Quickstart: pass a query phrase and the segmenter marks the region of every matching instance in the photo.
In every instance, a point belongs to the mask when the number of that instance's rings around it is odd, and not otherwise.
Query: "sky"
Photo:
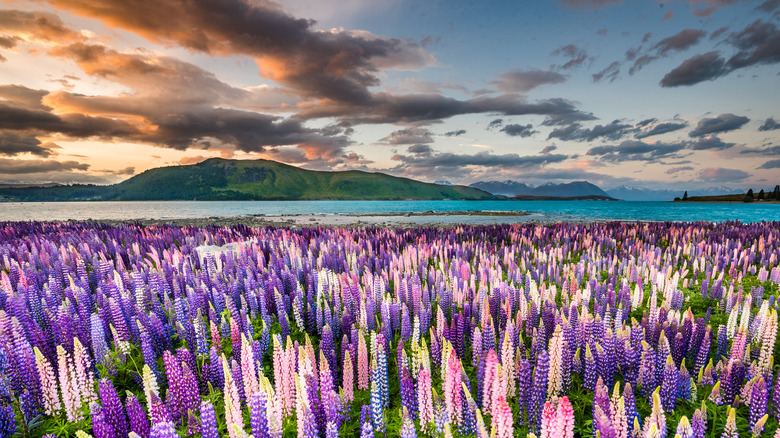
[[[211,157],[274,160],[313,170],[368,170],[427,181],[447,181],[458,184],[507,179],[536,184],[586,180],[607,189],[623,185],[655,189],[702,188],[771,188],[780,182],[780,0],[550,0],[544,1],[450,0],[294,0],[275,2],[263,0],[0,0],[0,183],[115,183],[154,167],[196,163]]]

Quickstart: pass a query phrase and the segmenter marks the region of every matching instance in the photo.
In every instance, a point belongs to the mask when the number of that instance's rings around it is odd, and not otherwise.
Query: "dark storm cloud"
[[[742,30],[729,35],[725,42],[739,50],[727,60],[718,51],[714,51],[692,57],[670,72],[662,78],[661,85],[665,87],[671,87],[685,85],[693,85],[708,80],[713,80],[737,70],[755,65],[780,63],[780,31],[774,23],[764,21],[760,19],[755,21]]]
[[[773,11],[779,7],[780,7],[780,0],[766,0],[760,5],[756,8],[757,10],[768,13]]]
[[[683,142],[679,143],[660,143],[650,144],[635,140],[626,140],[618,145],[610,146],[599,146],[592,148],[585,153],[589,156],[599,157],[601,160],[614,162],[633,161],[654,161],[663,158],[677,157],[679,152],[686,148],[687,144]]]
[[[725,33],[729,28],[728,26],[725,26],[718,29],[711,33],[709,39],[713,40],[719,37]]]
[[[223,0],[219,2],[180,0],[160,2],[156,0],[142,0],[130,2],[122,0],[48,0],[51,4],[73,13],[101,20],[107,25],[131,31],[153,42],[168,45],[178,45],[190,50],[218,56],[245,55],[253,57],[264,77],[285,84],[303,96],[328,99],[340,102],[367,103],[371,96],[368,88],[379,84],[378,71],[395,68],[418,68],[436,63],[433,56],[422,47],[409,41],[373,35],[367,32],[337,30],[326,32],[316,30],[314,21],[296,18],[286,13],[275,3],[264,1]]]
[[[713,168],[707,168],[703,169],[698,173],[701,179],[714,182],[732,182],[744,180],[751,175],[741,170],[717,167]]]
[[[591,113],[577,111],[575,112],[571,112],[558,114],[548,115],[542,123],[543,126],[557,126],[573,124],[577,122],[597,120],[598,118]]]
[[[554,84],[566,82],[566,77],[554,71],[536,70],[528,70],[516,69],[498,75],[499,80],[491,81],[490,84],[494,85],[501,91],[508,93],[524,93],[545,84]]]
[[[116,137],[129,138],[139,133],[131,124],[125,122],[103,117],[95,117],[77,113],[69,113],[57,115],[45,110],[28,109],[0,101],[0,129],[11,131],[19,131],[51,133],[58,133],[77,138],[97,138],[108,139]]]
[[[0,174],[13,175],[18,175],[25,174],[75,170],[84,171],[88,170],[89,165],[84,163],[80,163],[73,161],[66,161],[62,162],[53,160],[42,160],[10,159],[0,158]]]
[[[52,153],[50,148],[55,145],[49,144],[42,144],[36,137],[12,132],[0,132],[0,155],[13,156],[28,153],[41,157],[49,157]]]
[[[395,131],[380,140],[393,145],[399,145],[423,143],[430,143],[434,142],[431,131],[423,128],[414,127]]]
[[[780,129],[780,123],[776,122],[773,117],[768,117],[758,129],[760,131],[767,131]]]
[[[780,159],[776,159],[778,160],[771,160],[764,163],[760,166],[759,165],[758,169],[776,169],[780,168]]]
[[[581,128],[579,124],[574,124],[558,129],[553,130],[548,136],[548,139],[554,138],[558,138],[562,140],[585,141],[590,142],[602,137],[611,140],[617,140],[624,136],[633,125],[621,123],[619,120],[615,120],[608,125],[597,125],[592,128]]]
[[[714,149],[721,150],[730,148],[736,145],[732,143],[723,142],[720,138],[715,135],[711,135],[709,136],[700,138],[696,141],[692,143],[691,148],[694,150],[707,150]]]
[[[639,122],[637,124],[638,127],[643,127],[649,124],[656,122],[658,120],[655,118],[649,118],[651,119],[646,119]]]
[[[635,138],[640,139],[648,137],[667,133],[676,131],[684,128],[689,125],[685,122],[676,123],[672,122],[666,123],[661,123],[654,126],[650,129],[646,131],[635,134]],[[653,122],[648,122],[643,125],[641,123],[636,125],[640,127]]]
[[[740,128],[751,120],[744,116],[738,116],[728,113],[712,118],[705,118],[700,120],[696,128],[688,134],[691,137],[699,137],[709,134],[732,131]]]
[[[500,131],[505,133],[510,136],[514,137],[519,136],[524,138],[529,137],[534,134],[539,132],[533,130],[533,126],[530,124],[525,125],[517,124],[506,124]]]
[[[444,136],[449,137],[456,137],[466,134],[466,130],[462,129],[457,129],[459,130],[450,131],[443,134]]]

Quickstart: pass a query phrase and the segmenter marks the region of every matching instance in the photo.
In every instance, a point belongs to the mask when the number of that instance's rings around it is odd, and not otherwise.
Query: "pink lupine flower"
[[[223,354],[222,358],[224,382],[224,389],[225,419],[230,438],[239,438],[234,430],[233,425],[237,425],[242,430],[244,426],[238,390],[235,384],[231,371],[227,364],[227,360]]]
[[[547,401],[544,406],[542,414],[541,430],[541,434],[539,438],[558,438],[556,427],[557,424],[556,419],[556,410],[551,402]]]
[[[349,350],[346,350],[345,355],[343,368],[342,375],[342,388],[344,392],[345,399],[349,402],[354,401],[354,390],[353,379],[354,377],[353,366]]]
[[[482,404],[483,410],[487,413],[491,412],[492,392],[494,379],[498,378],[498,359],[495,352],[492,348],[488,353],[485,366],[485,373],[483,383]]]
[[[462,420],[461,376],[460,363],[454,350],[452,350],[447,363],[447,371],[444,384],[444,391],[445,405],[450,419],[455,425],[459,425]]]
[[[62,392],[62,397],[64,409],[69,422],[75,422],[81,420],[81,411],[80,413],[81,402],[80,395],[74,381],[71,362],[67,352],[61,345],[57,345],[58,361],[58,372],[60,388]]]
[[[259,384],[257,378],[257,373],[255,365],[255,361],[251,346],[243,332],[241,335],[241,374],[244,391],[245,399],[248,400],[259,391]]]
[[[495,410],[496,414],[493,419],[494,428],[492,436],[496,438],[512,438],[514,434],[513,419],[512,412],[504,396],[499,396],[496,401],[496,408]]]
[[[53,368],[46,358],[37,347],[33,347],[36,359],[37,369],[43,397],[45,414],[49,415],[55,415],[61,408],[60,398]]]
[[[75,383],[83,403],[91,403],[97,400],[97,394],[95,393],[94,378],[92,371],[91,363],[88,350],[81,343],[77,337],[74,337],[74,356],[73,360],[74,364]]]
[[[556,432],[555,438],[574,438],[574,423],[575,421],[573,408],[567,396],[564,396],[559,400],[556,415],[556,424],[555,428]]]
[[[368,356],[367,347],[364,335],[361,331],[358,335],[358,348],[357,352],[358,366],[358,379],[357,386],[359,390],[367,390],[369,387],[369,375]]]
[[[430,373],[424,366],[419,372],[418,383],[418,407],[420,424],[424,431],[430,432],[428,425],[434,421],[434,417]]]

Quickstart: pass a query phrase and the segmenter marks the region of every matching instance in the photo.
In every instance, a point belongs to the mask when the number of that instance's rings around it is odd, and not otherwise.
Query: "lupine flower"
[[[754,381],[749,399],[749,425],[751,430],[753,430],[759,420],[767,415],[768,397],[766,383],[762,375],[754,378]]]
[[[127,415],[129,421],[130,431],[135,433],[142,438],[148,438],[150,431],[150,425],[145,413],[141,405],[136,396],[128,391],[127,397],[125,403]]]
[[[429,371],[424,367],[420,369],[417,384],[418,393],[417,397],[419,414],[419,421],[424,432],[430,433],[429,426],[434,420],[434,416],[432,396],[431,379]]]
[[[401,413],[402,421],[402,425],[400,430],[400,434],[401,438],[416,438],[417,435],[413,420],[410,417],[406,407],[402,407],[402,415]]]
[[[104,378],[99,381],[99,394],[102,407],[101,411],[105,417],[106,422],[110,425],[114,432],[114,436],[121,437],[127,436],[128,431],[128,426],[124,408],[117,394],[113,385],[110,380]]]
[[[45,411],[47,415],[55,415],[61,409],[60,398],[58,391],[57,382],[54,375],[54,371],[50,363],[43,355],[36,346],[34,349],[36,359],[38,374],[42,391]]]
[[[731,406],[728,410],[728,416],[724,428],[724,430],[721,436],[723,438],[738,438],[739,434],[736,423],[736,409]]]
[[[451,350],[447,364],[447,371],[444,383],[444,394],[445,404],[450,420],[456,425],[461,425],[462,417],[461,380],[461,376],[460,363],[454,350]]]
[[[494,429],[491,435],[497,438],[510,438],[514,435],[513,417],[512,412],[506,400],[503,396],[499,396],[496,401],[497,405],[495,409],[496,415],[493,420],[494,424]]]

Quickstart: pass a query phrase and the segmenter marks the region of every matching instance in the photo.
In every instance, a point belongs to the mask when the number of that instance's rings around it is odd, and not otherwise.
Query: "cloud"
[[[741,170],[717,167],[713,168],[708,168],[702,169],[699,173],[700,178],[708,181],[721,183],[734,182],[744,180],[751,175]]]
[[[727,60],[717,51],[713,51],[703,54],[694,56],[686,60],[679,66],[664,76],[661,82],[661,86],[668,87],[687,85],[693,85],[708,80],[713,80],[737,70],[756,65],[767,64],[772,64],[780,62],[780,33],[775,24],[758,19],[741,31],[730,34],[725,42],[739,50]]]
[[[556,145],[549,145],[545,147],[540,151],[540,154],[549,154],[554,151],[558,149]]]
[[[51,143],[47,143],[43,144],[34,136],[11,132],[0,132],[0,155],[13,156],[28,153],[41,157],[47,157],[53,154],[51,149],[59,147]]]
[[[662,158],[678,157],[678,153],[686,148],[687,144],[683,142],[677,143],[657,143],[651,144],[635,140],[626,140],[618,145],[610,146],[600,146],[594,147],[587,151],[585,155],[600,157],[601,160],[614,162],[633,161],[655,161]]]
[[[554,84],[566,82],[566,77],[554,71],[516,69],[498,75],[499,80],[491,81],[490,84],[494,85],[501,91],[508,93],[524,93],[545,84]]]
[[[543,126],[555,126],[566,125],[578,122],[597,120],[598,118],[591,113],[587,113],[579,111],[573,111],[571,112],[566,112],[548,115],[542,123]]]
[[[622,0],[562,0],[562,5],[567,8],[578,10],[588,9],[595,10],[603,8],[612,4],[622,3]]]
[[[729,143],[723,142],[720,138],[715,135],[711,135],[704,137],[700,138],[691,145],[692,150],[705,150],[716,149],[720,150],[727,149],[733,147],[736,143]]]
[[[588,58],[587,52],[581,48],[573,44],[568,44],[557,49],[550,54],[555,55],[561,55],[570,59],[562,65],[556,67],[562,70],[568,70],[583,64]]]
[[[486,128],[487,130],[499,127],[503,125],[503,119],[498,118],[500,119],[495,119],[488,123],[488,124]]]
[[[705,118],[700,120],[696,128],[688,134],[691,137],[699,137],[709,134],[732,131],[740,128],[751,120],[744,116],[738,116],[728,113],[712,118]]]
[[[393,145],[399,145],[421,143],[431,143],[434,141],[431,132],[427,129],[415,127],[395,131],[380,140]]]
[[[764,122],[758,129],[760,131],[767,131],[780,129],[780,123],[776,122],[773,117],[768,117]]]
[[[443,134],[444,136],[449,137],[456,137],[466,134],[466,130],[462,129],[457,129],[459,130],[449,131]]]
[[[556,163],[566,160],[569,156],[561,154],[551,154],[523,156],[516,154],[507,154],[497,155],[486,151],[471,155],[467,154],[441,153],[429,153],[428,149],[414,155],[404,155],[398,154],[391,158],[400,164],[391,170],[408,176],[443,175],[457,174],[461,176],[468,172],[476,171],[478,169],[490,169],[492,173],[509,170],[536,168],[545,164]]]
[[[677,167],[671,168],[665,171],[665,173],[671,175],[686,171],[694,170],[694,168],[690,166],[680,166],[682,167]]]
[[[583,141],[591,142],[602,137],[611,140],[617,140],[625,135],[632,125],[622,123],[618,120],[616,120],[606,125],[597,125],[591,129],[581,128],[579,124],[575,123],[558,129],[554,129],[548,136],[548,139],[554,138],[558,138],[562,140]]]
[[[779,7],[780,7],[780,0],[766,0],[760,5],[756,8],[757,10],[768,13],[773,11]]]
[[[684,128],[688,126],[687,122],[682,122],[678,123],[672,122],[658,123],[648,130],[636,133],[634,138],[640,139],[648,137],[677,131]],[[639,126],[645,126],[653,121],[643,121],[636,125]],[[648,122],[643,125],[643,122]]]
[[[408,147],[407,152],[417,155],[423,155],[427,156],[431,154],[433,150],[430,146],[423,144],[417,144]]]
[[[747,148],[740,151],[741,154],[755,154],[769,156],[780,156],[780,146],[772,146],[765,148],[761,149],[757,148]]]
[[[33,160],[21,159],[12,159],[0,158],[0,174],[9,175],[15,175],[75,170],[82,171],[86,171],[90,166],[87,164],[74,161],[66,161],[62,162],[54,160],[43,160],[37,159]]]
[[[302,96],[354,103],[365,103],[372,97],[368,88],[379,84],[378,71],[392,69],[416,69],[436,64],[434,56],[415,42],[375,35],[369,32],[335,29],[328,31],[315,30],[315,21],[292,17],[275,3],[264,1],[225,0],[218,3],[205,1],[171,0],[162,3],[150,0],[127,2],[123,0],[108,0],[97,2],[90,0],[48,0],[54,6],[79,15],[98,19],[108,26],[121,28],[135,33],[154,43],[180,46],[189,50],[217,56],[246,55],[253,58],[263,77],[286,85]]]
[[[725,61],[716,50],[707,53],[694,56],[686,60],[680,65],[664,76],[661,82],[661,87],[673,87],[685,85],[693,85],[708,80],[713,80],[724,74]]]
[[[593,82],[597,82],[601,81],[605,76],[611,82],[617,79],[620,72],[620,64],[617,60],[608,66],[604,69],[592,75]]]
[[[665,55],[671,52],[680,51],[684,51],[698,43],[708,33],[703,30],[699,29],[684,29],[678,33],[669,37],[663,39],[658,43],[654,47],[660,55]]]
[[[780,168],[780,159],[775,159],[777,160],[771,160],[764,163],[760,166],[759,165],[758,169],[776,169]]]
[[[17,45],[20,40],[20,38],[16,36],[10,36],[0,35],[0,48],[8,49],[12,49],[13,48]]]
[[[524,138],[529,137],[534,134],[539,132],[533,130],[533,126],[530,124],[525,125],[517,124],[506,124],[500,131],[505,133],[510,136],[514,137],[519,136]]]
[[[82,34],[67,27],[58,16],[50,13],[40,12],[29,12],[17,10],[0,10],[0,29],[14,35],[10,37],[5,37],[4,47],[9,48],[13,47],[21,35],[27,39],[44,42],[59,43],[64,43],[82,40],[83,38]],[[9,46],[6,44],[13,44]]]

